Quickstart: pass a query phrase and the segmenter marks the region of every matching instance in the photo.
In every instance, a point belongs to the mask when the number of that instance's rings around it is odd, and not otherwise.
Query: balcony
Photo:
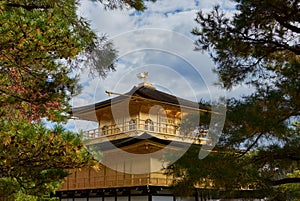
[[[109,168],[102,166],[100,170],[96,170],[92,168],[85,168],[74,170],[69,170],[69,176],[65,180],[60,190],[79,190],[90,189],[105,188],[128,187],[133,187],[150,185],[155,186],[167,186],[171,185],[174,178],[171,176],[167,175],[162,172],[156,172],[144,174],[127,174],[122,172],[118,172]]]
[[[120,139],[130,137],[137,137],[145,132],[146,132],[154,137],[160,138],[160,139],[183,142],[201,144],[209,144],[210,142],[208,135],[208,130],[199,129],[199,128],[189,132],[190,133],[183,133],[180,129],[180,125],[176,124],[172,122],[165,123],[159,122],[155,122],[149,119],[144,120],[142,119],[133,119],[120,124],[106,125],[102,126],[102,127],[86,131],[83,132],[83,138],[88,140],[89,144],[99,143],[107,141]]]

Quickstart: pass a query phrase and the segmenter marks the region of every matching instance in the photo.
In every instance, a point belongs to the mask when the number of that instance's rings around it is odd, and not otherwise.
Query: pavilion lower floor
[[[176,196],[173,191],[171,187],[147,186],[140,186],[136,187],[111,188],[99,189],[74,190],[60,191],[56,192],[55,197],[59,197],[60,201],[240,201],[245,200],[260,201],[266,200],[262,198],[254,198],[250,195],[254,195],[254,191],[237,191],[231,193],[231,198],[224,199],[228,192],[217,190],[199,189],[195,189],[194,195],[188,197]],[[255,193],[257,197],[257,192],[255,192]]]

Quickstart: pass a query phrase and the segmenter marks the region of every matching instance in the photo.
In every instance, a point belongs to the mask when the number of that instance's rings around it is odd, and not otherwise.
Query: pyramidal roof
[[[179,107],[184,107],[192,109],[199,109],[199,104],[195,102],[181,98],[175,96],[158,90],[156,89],[151,85],[143,84],[139,84],[139,86],[135,86],[128,92],[124,94],[121,94],[113,98],[107,100],[84,106],[75,108],[72,109],[72,115],[76,117],[77,116],[82,116],[79,114],[89,113],[98,110],[102,108],[108,107],[112,105],[123,101],[129,98],[135,99],[134,98],[147,101],[152,101],[156,103],[157,104],[164,104],[171,105]],[[112,92],[107,92],[110,93]]]

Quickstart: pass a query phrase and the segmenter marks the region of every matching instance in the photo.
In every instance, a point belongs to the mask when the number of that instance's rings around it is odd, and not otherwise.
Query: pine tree
[[[293,174],[300,169],[300,135],[299,128],[300,106],[300,46],[299,42],[300,36],[300,4],[298,0],[235,0],[236,4],[235,14],[230,18],[218,5],[209,13],[199,12],[195,21],[200,25],[191,32],[199,38],[195,41],[196,49],[208,52],[215,65],[215,71],[219,77],[221,86],[229,90],[234,86],[247,85],[255,91],[251,94],[240,98],[228,100],[225,126],[219,143],[208,157],[202,160],[197,159],[197,153],[192,150],[186,154],[186,158],[181,159],[168,170],[183,177],[183,180],[176,185],[180,186],[187,183],[192,185],[203,182],[209,183],[214,188],[219,189],[236,190],[244,188],[259,190],[257,197],[266,197],[278,200],[288,200],[292,194],[298,196],[300,191],[300,179],[298,174]]]

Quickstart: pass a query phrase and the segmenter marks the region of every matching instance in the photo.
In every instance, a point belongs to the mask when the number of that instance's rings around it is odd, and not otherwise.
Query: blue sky
[[[110,98],[105,94],[105,90],[121,93],[125,93],[142,81],[137,78],[135,74],[146,71],[150,73],[148,81],[151,82],[159,89],[180,97],[196,101],[203,99],[210,101],[216,99],[220,96],[238,96],[245,93],[246,95],[248,89],[244,87],[235,88],[231,92],[227,92],[213,85],[218,81],[216,75],[212,73],[214,65],[207,54],[198,51],[194,51],[194,41],[197,38],[190,33],[192,29],[198,26],[194,20],[198,11],[209,12],[217,3],[227,10],[227,14],[231,16],[234,5],[230,0],[203,0],[199,1],[185,0],[157,0],[156,3],[147,2],[147,10],[143,12],[138,12],[132,9],[114,10],[105,10],[101,4],[85,0],[81,2],[79,14],[88,19],[95,31],[101,35],[105,34],[114,44],[119,54],[116,71],[108,74],[107,78],[92,78],[88,76],[88,72],[81,72],[81,82],[83,86],[82,94],[72,100],[73,107],[81,106],[93,103]],[[85,130],[96,124],[70,121],[67,128],[74,129],[81,129]]]

